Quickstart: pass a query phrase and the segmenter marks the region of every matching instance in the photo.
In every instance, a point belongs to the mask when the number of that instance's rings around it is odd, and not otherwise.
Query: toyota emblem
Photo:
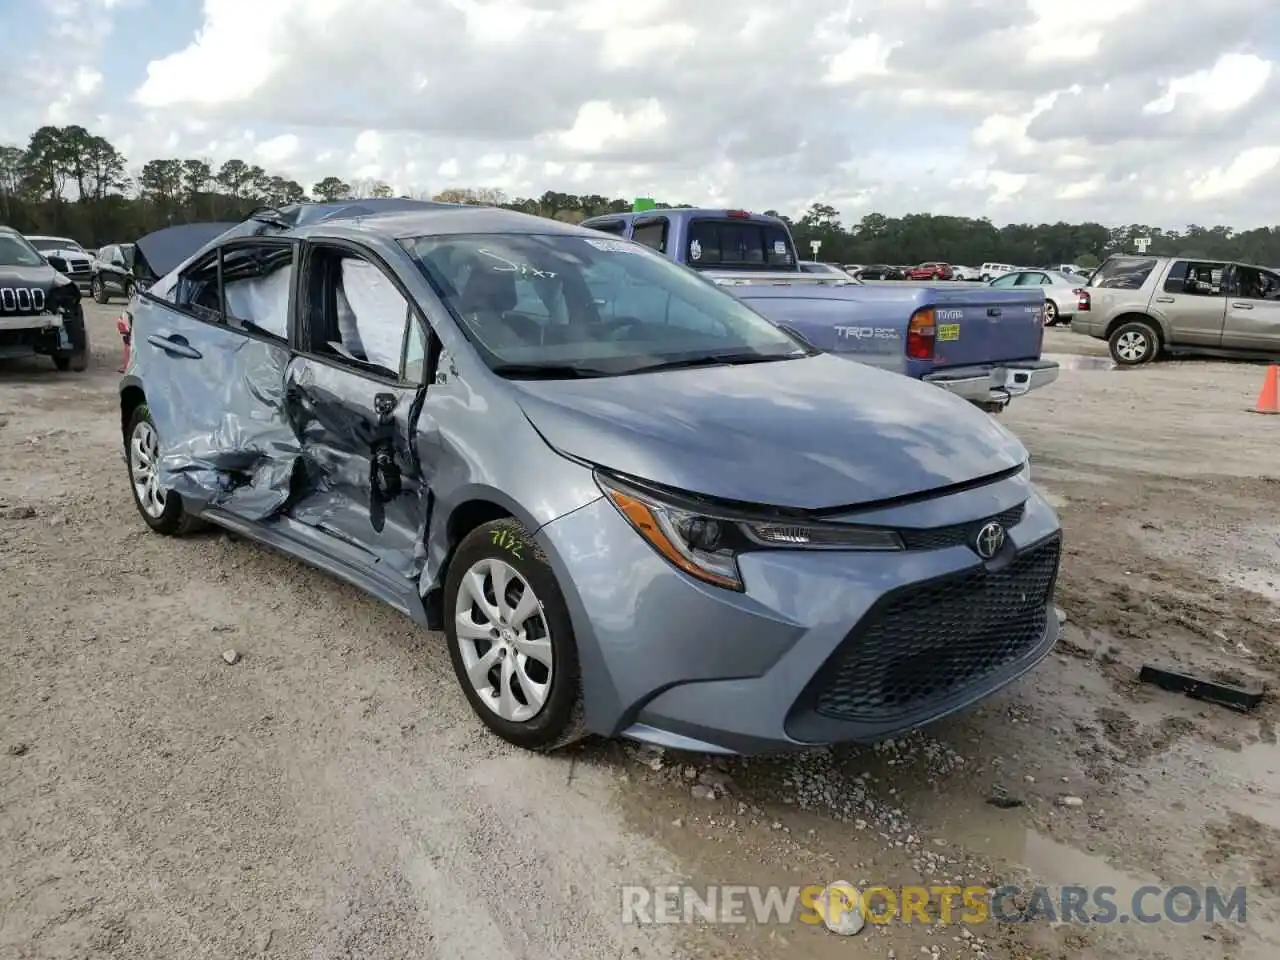
[[[1000,523],[992,521],[986,524],[979,530],[975,539],[974,547],[978,555],[985,560],[990,560],[999,552],[1005,543],[1006,535],[1005,529]]]

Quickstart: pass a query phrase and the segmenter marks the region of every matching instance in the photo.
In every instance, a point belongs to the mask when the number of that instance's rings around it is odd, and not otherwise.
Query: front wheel
[[[1059,316],[1058,308],[1055,302],[1051,300],[1046,300],[1044,304],[1044,325],[1047,327],[1055,326],[1058,322]]]
[[[90,285],[91,294],[94,301],[100,304],[106,304],[109,300],[109,295],[104,282],[100,276],[96,276],[92,278]]]
[[[1151,362],[1158,355],[1160,347],[1159,334],[1150,324],[1140,321],[1131,321],[1118,326],[1109,339],[1109,346],[1112,359],[1116,364],[1124,366],[1133,366]]]
[[[445,585],[446,638],[455,673],[469,703],[487,727],[503,739],[521,748],[546,752],[583,739],[581,687],[576,642],[566,603],[550,565],[525,528],[514,519],[502,519],[479,526],[462,541],[451,561]]]
[[[68,371],[83,372],[87,370],[89,365],[89,345],[87,329],[82,313],[78,316],[68,317],[65,321],[67,333],[72,345],[71,351],[60,351],[51,356],[57,370],[64,372]]]

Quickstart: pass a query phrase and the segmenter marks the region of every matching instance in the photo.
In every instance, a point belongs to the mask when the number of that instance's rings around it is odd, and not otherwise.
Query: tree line
[[[378,180],[351,180],[329,175],[308,186],[238,158],[216,165],[199,158],[150,159],[135,169],[111,142],[79,125],[48,126],[35,130],[25,146],[0,145],[0,222],[23,232],[68,235],[89,247],[130,240],[173,223],[242,219],[256,207],[310,200],[322,201],[397,195],[390,185]],[[787,217],[802,256],[811,256],[810,241],[821,241],[818,258],[829,262],[906,264],[934,260],[975,266],[986,261],[1021,264],[1073,263],[1091,267],[1111,253],[1134,251],[1137,238],[1149,238],[1151,253],[1240,260],[1266,265],[1280,265],[1280,225],[1237,232],[1232,227],[1190,225],[1179,231],[1146,224],[1103,225],[1095,222],[994,225],[989,219],[921,214],[892,217],[873,212],[847,224],[833,206],[817,202],[797,219]],[[548,191],[535,198],[511,198],[496,189],[453,188],[436,193],[412,192],[408,197],[502,207],[569,222],[632,208],[630,200]],[[660,207],[689,207],[685,204],[658,202]]]

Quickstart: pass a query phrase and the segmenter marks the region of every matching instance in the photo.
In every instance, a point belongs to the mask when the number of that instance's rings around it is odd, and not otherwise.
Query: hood
[[[43,288],[48,288],[54,285],[56,279],[62,276],[51,266],[47,264],[41,264],[37,266],[13,265],[6,265],[0,264],[0,287],[19,286],[35,286]]]
[[[979,479],[1022,464],[1028,455],[1020,442],[986,413],[936,387],[824,353],[803,359],[747,365],[700,368],[586,380],[510,382],[527,417],[554,448],[589,462],[651,482],[710,497],[796,509],[822,510],[887,500]]]
[[[144,275],[149,271],[154,277],[163,277],[201,250],[206,245],[239,225],[236,223],[212,222],[174,225],[140,237],[135,244],[135,261],[134,268]]]
[[[86,260],[93,260],[93,254],[88,251],[79,248],[71,247],[58,247],[39,251],[44,257],[55,256],[61,257],[65,259]]]

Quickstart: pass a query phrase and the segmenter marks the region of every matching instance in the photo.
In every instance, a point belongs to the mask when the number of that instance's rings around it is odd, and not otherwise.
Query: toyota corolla
[[[212,522],[292,554],[358,586],[444,636],[460,688],[494,733],[527,749],[547,750],[592,733],[705,751],[748,753],[891,736],[971,705],[1034,667],[1058,639],[1051,601],[1060,560],[1060,522],[1032,485],[1025,448],[993,419],[943,390],[815,351],[712,284],[644,247],[570,225],[496,209],[386,199],[264,210],[195,251],[129,306],[133,351],[121,383],[121,425],[131,489],[142,520],[158,534],[182,534]]]

